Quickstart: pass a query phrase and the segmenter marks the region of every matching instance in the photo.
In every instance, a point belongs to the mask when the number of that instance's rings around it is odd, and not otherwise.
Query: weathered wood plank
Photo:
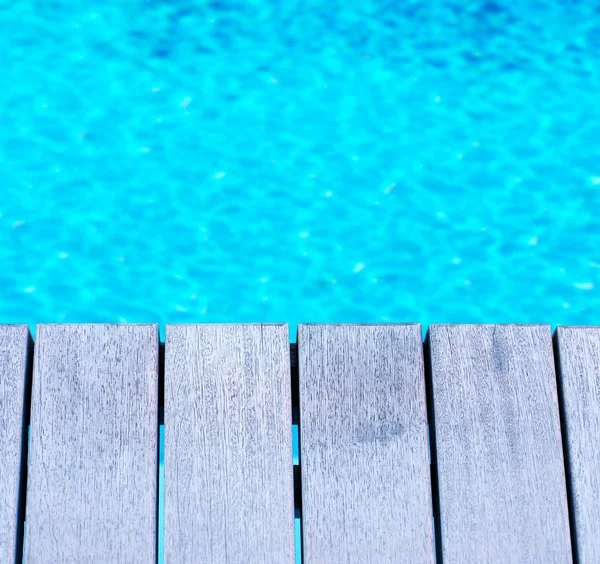
[[[56,563],[135,563],[154,564],[156,559],[156,539],[158,395],[158,327],[154,325],[39,325],[37,329],[32,397],[29,468],[27,491],[25,560],[27,564]]]
[[[294,520],[290,364],[290,351],[287,324],[245,325],[168,325],[166,331],[165,362],[165,564],[181,564],[202,562],[221,563],[290,563],[294,561]]]
[[[433,400],[441,527],[441,539],[444,564],[492,562],[497,563],[566,563],[572,561],[565,477],[553,352],[549,326],[485,325],[431,325],[428,336],[431,359],[431,388]]]
[[[559,380],[559,396],[562,402],[563,424],[568,464],[568,479],[570,484],[573,525],[572,536],[580,564],[600,563],[600,537],[597,532],[600,521],[600,424],[600,327],[558,327],[555,333]]]
[[[404,325],[300,325],[298,338],[300,406],[300,435],[302,479],[303,543],[304,561],[309,564],[334,562],[423,563],[434,561],[434,549],[423,356],[420,324]]]
[[[22,466],[25,461],[25,451],[27,447],[26,408],[28,390],[29,358],[31,340],[28,327],[24,325],[0,325],[0,562],[15,562],[20,561],[22,547],[21,500],[20,492],[25,470]]]

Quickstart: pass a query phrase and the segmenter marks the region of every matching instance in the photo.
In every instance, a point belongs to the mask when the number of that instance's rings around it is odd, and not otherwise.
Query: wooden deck
[[[164,564],[229,563],[293,563],[295,559],[294,514],[301,516],[303,561],[307,563],[559,563],[600,563],[600,447],[600,327],[559,327],[553,337],[548,325],[431,325],[424,344],[419,324],[357,325],[301,325],[292,349],[286,324],[167,325],[165,345],[160,345],[158,325],[38,325],[34,344],[26,326],[0,325],[0,562],[156,564],[158,557],[158,497],[159,425],[164,424]],[[300,467],[292,465],[292,421],[300,426]]]

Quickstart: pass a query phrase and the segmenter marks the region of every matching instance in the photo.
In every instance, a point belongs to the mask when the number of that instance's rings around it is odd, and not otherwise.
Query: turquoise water
[[[3,111],[0,132],[0,322],[97,322],[104,321],[148,322],[289,321],[292,331],[299,321],[542,322],[557,324],[597,323],[600,280],[600,108],[600,14],[597,2],[413,1],[172,0],[46,1],[0,2],[0,101]]]

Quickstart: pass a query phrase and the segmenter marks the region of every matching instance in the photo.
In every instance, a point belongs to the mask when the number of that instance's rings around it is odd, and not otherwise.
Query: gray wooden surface
[[[30,336],[27,325],[0,325],[0,562],[11,563],[19,561],[20,536],[19,517],[19,496],[22,472],[21,463],[26,433],[24,434],[25,395],[27,384]]]
[[[25,560],[26,564],[93,563],[154,564],[156,559],[158,356],[158,327],[154,325],[38,325],[36,335],[31,417],[29,467],[27,490]]]
[[[165,352],[165,511],[164,564],[209,563],[294,563],[294,517],[289,336],[287,325],[250,324],[246,325],[167,325]]]
[[[298,334],[303,522],[303,551],[305,563],[434,563],[434,550],[423,357],[420,324],[404,325],[300,325]]]
[[[549,326],[485,325],[432,325],[429,330],[440,506],[443,559],[444,564],[495,563],[567,563],[572,561],[565,477],[553,352]]]
[[[562,397],[565,428],[566,432],[573,514],[576,534],[576,545],[580,564],[600,563],[600,537],[598,530],[600,521],[600,327],[559,327],[556,331],[556,343],[558,350],[559,384],[562,390]]]

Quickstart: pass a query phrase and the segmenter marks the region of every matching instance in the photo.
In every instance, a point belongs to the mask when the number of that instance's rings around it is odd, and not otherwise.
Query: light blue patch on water
[[[295,522],[295,534],[296,556],[296,563],[301,564],[302,560],[301,555],[302,555],[301,548],[301,522],[300,518],[296,515]]]
[[[299,462],[299,434],[298,425],[292,425],[292,435],[293,457],[293,464],[298,466]]]

